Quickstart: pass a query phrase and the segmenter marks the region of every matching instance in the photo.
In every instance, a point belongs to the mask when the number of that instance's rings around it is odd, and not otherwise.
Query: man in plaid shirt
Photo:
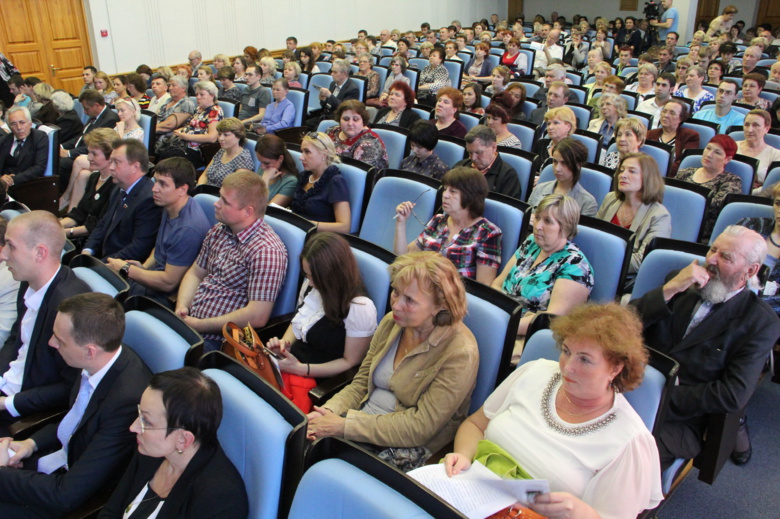
[[[287,267],[287,252],[283,243],[263,218],[268,199],[268,190],[260,176],[247,170],[241,170],[227,176],[223,182],[219,199],[215,204],[215,216],[219,222],[207,234],[197,258],[182,280],[178,294],[176,312],[186,323],[204,336],[204,352],[220,349],[223,325],[232,321],[243,327],[247,322],[257,329],[265,325],[271,313],[275,299],[283,283]]]

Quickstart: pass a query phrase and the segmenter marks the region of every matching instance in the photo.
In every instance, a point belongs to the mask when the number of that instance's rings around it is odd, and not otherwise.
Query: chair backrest
[[[523,80],[517,81],[523,85],[526,91],[526,97],[530,98],[540,89],[543,87],[543,83],[536,81]]]
[[[453,87],[459,90],[461,86],[463,71],[464,64],[462,61],[445,59],[442,64],[446,67],[449,74],[449,78],[452,86]]]
[[[381,93],[381,89],[385,83],[389,73],[389,70],[387,66],[374,66],[373,69],[378,74],[379,78],[380,91]]]
[[[144,139],[143,141],[148,150],[153,149],[153,145],[156,141],[156,136],[157,114],[154,112],[147,110],[142,110],[140,118],[138,122],[141,127],[144,131]]]
[[[448,136],[440,136],[434,151],[438,155],[441,160],[451,168],[458,162],[464,159],[466,155],[465,147],[462,140]]]
[[[202,354],[203,338],[174,313],[157,302],[145,297],[133,296],[123,302],[126,323],[123,343],[131,348],[140,357],[153,373],[177,369],[186,365],[195,366]]]
[[[627,110],[635,110],[638,103],[637,101],[638,97],[636,92],[624,91],[620,96],[626,101],[627,105]],[[633,71],[636,72],[636,69]]]
[[[536,130],[536,125],[526,121],[507,124],[507,129],[520,140],[523,150],[530,152],[534,143],[534,137]]]
[[[223,403],[223,416],[218,432],[219,441],[225,453],[236,468],[244,481],[249,499],[249,519],[275,519],[287,516],[297,483],[303,472],[303,459],[307,417],[289,401],[261,378],[221,352],[211,352],[202,358],[198,367],[219,385]]]
[[[690,119],[680,124],[682,128],[692,129],[699,134],[699,138],[700,146],[705,145],[718,133],[718,125],[707,121],[695,120]],[[680,168],[682,168],[681,164]]]
[[[585,105],[586,101],[588,92],[586,88],[573,85],[569,86],[570,91],[575,95],[577,99],[577,103]]]
[[[193,197],[196,202],[200,205],[212,226],[216,224],[217,222],[215,215],[214,205],[219,198],[215,195],[203,193],[198,193]]]
[[[310,76],[307,88],[309,94],[308,99],[308,105],[307,113],[321,108],[319,97],[319,88],[328,88],[332,80],[331,75],[326,73],[318,73]]]
[[[407,68],[407,70],[402,74],[406,77],[410,79],[410,85],[412,90],[416,92],[419,81],[419,76],[420,70],[415,69],[411,68]]]
[[[485,201],[485,208],[483,216],[502,230],[501,244],[502,248],[500,273],[512,258],[519,245],[523,231],[528,227],[531,211],[527,203],[492,191]]]
[[[320,121],[317,128],[317,132],[319,132],[326,133],[328,129],[338,124],[338,121],[336,121],[332,119],[325,119],[321,121]]]
[[[578,128],[582,130],[587,130],[589,124],[591,119],[592,113],[592,107],[586,105],[582,105],[573,103],[568,103],[564,106],[566,106],[573,110],[577,119]]]
[[[225,118],[237,117],[238,112],[238,108],[240,107],[240,103],[236,101],[229,99],[223,99],[218,99],[217,103],[222,109]]]
[[[394,127],[383,126],[371,128],[381,139],[385,146],[388,157],[388,164],[391,169],[399,169],[401,162],[407,153],[407,135],[408,131],[402,128]]]
[[[583,143],[586,147],[588,151],[588,155],[587,162],[595,164],[598,163],[598,159],[601,149],[603,138],[604,137],[600,134],[582,129],[578,129],[570,136],[573,138]]]
[[[566,74],[567,78],[571,80],[572,84],[572,85],[579,86],[582,84],[582,76],[580,73],[574,72],[568,71],[570,72],[566,72]]]
[[[366,102],[367,79],[363,76],[351,76],[350,79],[357,85],[358,89],[358,100],[362,102]]]
[[[318,61],[317,64],[316,64],[322,74],[323,73],[330,74],[330,73],[332,66],[332,62],[328,61]]]
[[[637,273],[631,295],[631,299],[638,299],[648,292],[664,284],[666,276],[674,270],[680,270],[688,265],[694,260],[703,261],[705,257],[707,248],[699,244],[682,245],[675,240],[662,240],[656,239],[653,244],[653,248],[646,253]]]
[[[595,197],[597,205],[600,207],[604,199],[611,189],[613,178],[609,171],[605,168],[594,164],[587,164],[581,168],[580,183],[584,189]]]
[[[423,105],[414,105],[412,108],[413,111],[419,115],[422,120],[430,120],[431,116],[431,108]]]
[[[390,296],[390,274],[388,268],[396,258],[394,254],[383,248],[356,236],[355,235],[342,235],[348,242],[356,259],[369,298],[373,301],[377,311],[377,325],[390,309],[389,300]]]
[[[472,130],[476,126],[480,124],[481,116],[474,114],[463,112],[459,112],[458,116],[459,120],[463,123],[468,131]]]
[[[416,239],[422,231],[423,225],[429,221],[434,213],[437,191],[441,184],[437,180],[416,173],[388,170],[385,175],[379,179],[373,189],[367,206],[359,237],[393,252],[395,224],[395,209],[400,202],[417,200],[414,212],[422,223],[413,217],[406,220],[406,244]]]
[[[73,108],[76,112],[82,122],[82,123],[86,123],[89,118],[85,113],[83,107],[83,106],[79,100],[75,97],[74,98],[74,104]]]
[[[60,128],[55,125],[52,124],[48,125],[41,125],[37,128],[47,134],[48,146],[47,166],[44,172],[44,177],[50,177],[56,174],[59,174],[59,161],[60,157],[59,153],[60,147]],[[77,105],[81,103],[73,103]]]
[[[672,146],[654,141],[646,141],[639,151],[652,157],[656,162],[660,173],[662,177],[666,177],[668,173],[670,165],[672,161],[674,151]]]
[[[18,201],[14,200],[10,200],[4,204],[0,210],[0,215],[4,218],[9,221],[21,214],[25,213],[30,212],[30,208],[24,204]]]
[[[429,60],[426,58],[410,58],[408,61],[410,67],[418,69],[419,72],[429,65]]]
[[[258,171],[261,165],[260,161],[257,156],[255,149],[259,138],[260,137],[253,133],[248,133],[245,140],[243,147],[249,152],[252,159],[253,160],[254,170]]]
[[[629,110],[627,112],[627,116],[633,118],[640,120],[644,124],[647,129],[651,127],[652,116],[647,113]]]
[[[758,164],[758,160],[753,158],[737,154],[725,167],[725,171],[739,176],[742,182],[742,194],[750,194],[753,184]],[[701,167],[701,158],[704,150],[688,149],[683,152],[683,157],[680,164],[679,169],[683,169],[691,167]],[[701,139],[700,142],[705,142]]]
[[[288,264],[285,279],[274,304],[271,316],[283,315],[293,312],[296,307],[298,293],[300,286],[300,265],[299,258],[308,234],[314,226],[311,222],[300,216],[280,208],[269,206],[266,210],[265,220],[279,237],[287,249]]]
[[[77,277],[86,283],[92,291],[106,294],[120,301],[125,298],[130,288],[127,281],[123,279],[100,260],[90,255],[81,254],[72,259],[69,266]]]
[[[308,105],[309,91],[299,88],[289,88],[287,99],[291,101],[295,110],[295,115],[292,126],[301,126],[303,123],[303,117],[306,112],[306,109]]]
[[[371,185],[372,181],[371,167],[368,165],[359,161],[342,156],[341,163],[338,167],[342,176],[348,185],[351,220],[350,228],[350,232],[354,233],[358,232],[364,211],[365,201],[367,188]]]
[[[499,151],[499,155],[503,161],[509,164],[517,173],[521,189],[521,200],[527,201],[531,193],[533,179],[532,168],[536,155],[522,150],[510,149],[504,148]]]
[[[664,192],[663,204],[670,214],[673,221],[671,238],[684,241],[695,242],[699,239],[703,220],[709,205],[709,189],[701,186],[671,178],[664,178],[666,184]]]
[[[765,190],[776,183],[780,182],[780,162],[774,162],[769,166],[763,185]]]
[[[389,67],[394,56],[390,55],[386,55],[388,56],[382,56],[379,61],[379,65],[387,67]],[[354,68],[357,65],[353,65]]]
[[[725,228],[736,223],[740,219],[748,217],[769,218],[774,219],[773,207],[769,205],[755,203],[738,202],[726,203],[722,208],[717,218],[711,235],[710,244],[722,233]]]
[[[572,241],[580,248],[592,267],[595,280],[595,285],[590,294],[590,300],[598,302],[604,302],[613,301],[618,294],[622,291],[630,262],[633,245],[633,237],[631,231],[592,217],[581,216],[577,234]]]
[[[501,292],[470,279],[464,279],[467,292],[468,312],[463,322],[474,335],[477,341],[480,358],[476,385],[471,399],[470,414],[480,408],[486,399],[495,388],[506,376],[510,369],[510,360],[517,334],[521,310],[516,301]]]

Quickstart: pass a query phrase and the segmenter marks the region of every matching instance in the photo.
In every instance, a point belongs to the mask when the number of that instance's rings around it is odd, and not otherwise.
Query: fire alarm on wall
[[[108,31],[106,30],[102,30],[100,31],[101,37],[107,37],[108,35]]]

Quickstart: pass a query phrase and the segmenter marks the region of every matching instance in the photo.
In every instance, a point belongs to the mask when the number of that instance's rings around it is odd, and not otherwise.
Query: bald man
[[[45,211],[33,211],[18,216],[8,223],[5,237],[6,245],[0,252],[0,260],[5,261],[14,279],[21,282],[17,298],[17,319],[0,353],[0,436],[7,436],[7,427],[19,417],[38,411],[67,408],[70,389],[77,376],[77,370],[68,366],[56,351],[48,346],[59,303],[70,296],[91,291],[68,267],[59,263],[65,241],[65,233],[55,216]]]

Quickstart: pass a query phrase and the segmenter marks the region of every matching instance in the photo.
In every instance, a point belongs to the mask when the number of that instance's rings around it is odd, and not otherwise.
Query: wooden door
[[[83,84],[81,77],[83,67],[91,62],[91,55],[87,34],[84,11],[81,0],[2,0],[3,15],[0,19],[0,43],[5,54],[21,72],[23,76],[35,76],[48,83],[57,89],[63,89],[73,94],[78,94]]]
[[[771,24],[773,28],[780,25],[780,0],[760,0],[756,20],[757,24],[767,23]]]
[[[507,20],[513,22],[516,18],[518,16],[524,13],[524,0],[509,0],[508,5],[508,16]],[[528,19],[525,21],[532,21],[532,19]],[[510,30],[512,24],[510,22]]]
[[[702,20],[706,20],[708,24],[715,18],[720,15],[719,8],[720,0],[699,0],[696,17],[696,22]],[[685,43],[681,42],[678,44],[682,45]]]

